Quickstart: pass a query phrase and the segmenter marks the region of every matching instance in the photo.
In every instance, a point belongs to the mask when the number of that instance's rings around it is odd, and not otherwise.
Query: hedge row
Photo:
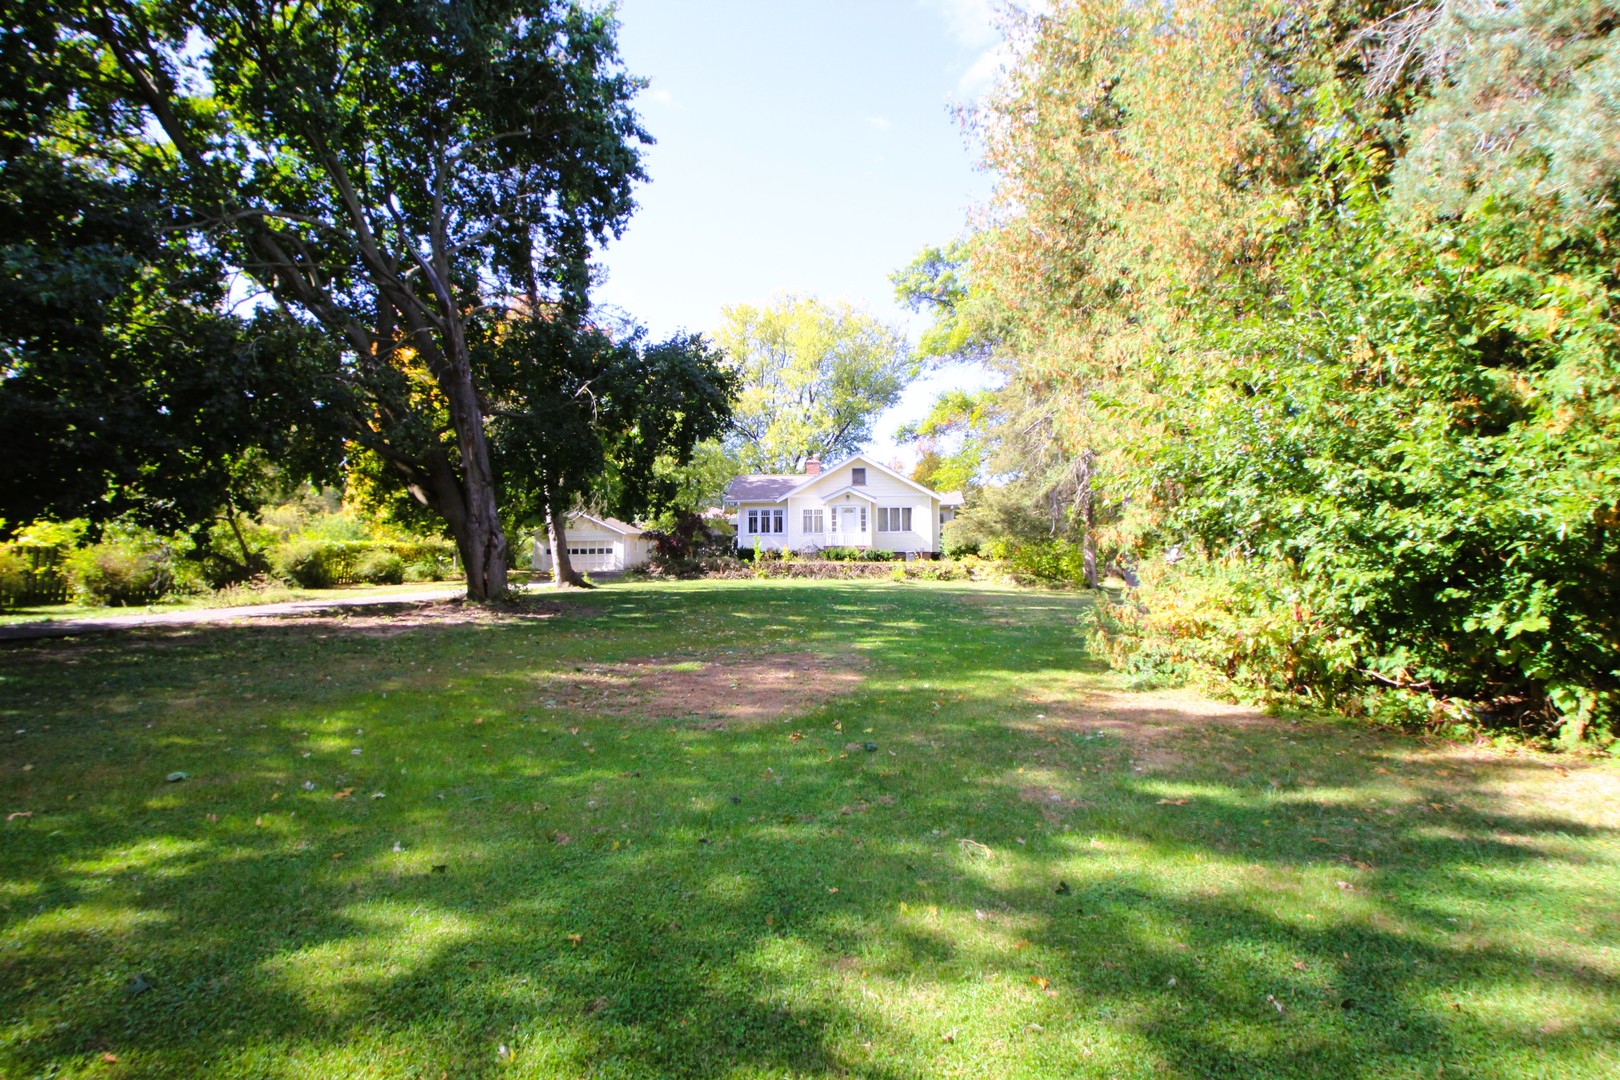
[[[270,555],[276,575],[304,588],[323,588],[351,584],[397,584],[407,580],[443,580],[455,572],[455,547],[449,540],[423,539],[407,541],[350,541],[298,537],[278,547]]]
[[[735,580],[755,578],[782,579],[839,580],[869,579],[942,581],[1008,581],[1006,569],[1000,563],[980,560],[925,560],[887,563],[810,560],[746,562],[728,558],[706,561],[698,576]]]
[[[124,606],[154,603],[173,593],[206,591],[208,583],[199,578],[200,565],[181,557],[170,543],[148,537],[120,537],[84,547],[0,544],[0,608],[64,602],[70,599],[96,606]],[[282,543],[268,553],[275,576],[302,588],[322,588],[351,584],[396,584],[406,581],[441,581],[457,573],[455,546],[442,538],[399,541],[348,541],[301,537]]]

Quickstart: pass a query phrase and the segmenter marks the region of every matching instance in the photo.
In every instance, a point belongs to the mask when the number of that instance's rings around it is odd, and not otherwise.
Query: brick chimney
[[[819,475],[821,471],[821,461],[818,455],[811,455],[806,458],[804,466],[804,473],[808,476],[812,476]]]

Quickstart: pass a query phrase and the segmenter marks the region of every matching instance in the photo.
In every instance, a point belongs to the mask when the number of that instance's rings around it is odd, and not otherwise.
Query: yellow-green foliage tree
[[[746,470],[765,472],[795,471],[809,454],[833,459],[857,451],[868,441],[875,416],[894,403],[915,371],[903,332],[848,304],[829,304],[813,298],[786,296],[763,307],[743,304],[726,308],[714,341],[728,357],[741,386],[727,446]]]

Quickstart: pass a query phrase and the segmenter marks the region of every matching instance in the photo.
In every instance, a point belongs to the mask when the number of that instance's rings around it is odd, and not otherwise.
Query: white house
[[[647,564],[650,544],[637,527],[610,517],[599,517],[575,511],[568,516],[566,528],[568,552],[573,569],[578,572],[618,571]],[[546,532],[540,532],[533,539],[533,566],[540,571],[549,572],[553,566],[549,538]]]
[[[938,553],[941,523],[961,504],[958,492],[947,498],[862,455],[857,455],[824,471],[817,456],[808,458],[803,474],[752,474],[735,477],[725,491],[724,502],[736,511],[738,549],[762,548],[799,550],[834,546],[884,549],[902,553]]]

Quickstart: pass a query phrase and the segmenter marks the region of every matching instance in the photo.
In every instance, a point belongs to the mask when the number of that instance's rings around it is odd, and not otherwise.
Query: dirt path
[[[465,589],[459,585],[439,585],[417,591],[251,605],[208,609],[204,608],[59,620],[50,619],[0,626],[0,642],[34,640],[110,632],[146,627],[218,623],[262,617],[310,613],[333,609],[416,604],[463,595]]]

